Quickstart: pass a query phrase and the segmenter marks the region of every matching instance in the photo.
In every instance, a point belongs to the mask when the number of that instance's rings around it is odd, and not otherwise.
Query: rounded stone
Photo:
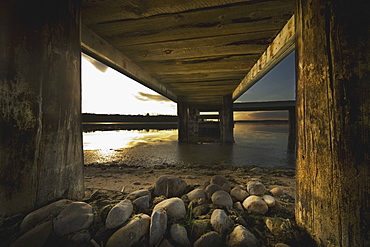
[[[210,221],[213,228],[215,230],[222,236],[228,233],[232,228],[234,224],[232,220],[228,217],[224,210],[220,209],[215,209],[212,214],[211,217]]]
[[[193,247],[221,247],[222,245],[222,239],[220,235],[215,231],[212,231],[202,235],[200,238],[195,241]]]
[[[222,187],[216,184],[212,184],[208,185],[205,189],[205,191],[208,197],[211,198],[211,196],[212,196],[214,192],[221,190],[223,190]]]
[[[135,208],[139,210],[139,211],[144,209],[148,209],[150,205],[150,195],[146,195],[141,197],[140,197],[136,199],[133,202],[133,206],[134,204]]]
[[[128,194],[126,198],[127,199],[132,201],[138,198],[145,196],[149,196],[149,200],[151,200],[151,194],[149,190],[137,190],[135,191],[134,191]]]
[[[257,247],[258,245],[258,241],[256,237],[248,230],[243,226],[239,225],[238,224],[228,236],[227,239],[227,246],[232,247],[246,246],[251,247]]]
[[[289,247],[291,246],[283,243],[277,243],[277,245],[276,243],[274,247]]]
[[[283,194],[285,194],[281,188],[276,187],[274,188],[273,188],[270,190],[271,194],[278,197],[283,196],[285,195]]]
[[[219,191],[214,192],[211,198],[213,204],[226,207],[232,207],[233,203],[231,196],[225,191],[221,190]]]
[[[180,219],[186,214],[186,210],[184,202],[179,198],[175,197],[174,198],[170,198],[163,201],[162,201],[155,206],[153,210],[154,211],[161,208],[165,209],[169,218]]]
[[[175,176],[167,175],[163,175],[165,176],[162,176],[157,180],[155,185],[154,194],[157,196],[163,195],[167,197],[179,197],[183,195],[187,186],[186,182],[180,178]]]
[[[142,237],[148,233],[149,229],[150,222],[151,220],[149,216],[145,214],[138,214],[127,224],[115,232],[108,240],[106,247],[112,247],[131,246],[135,246],[139,241]]]
[[[151,217],[150,229],[149,234],[150,246],[155,246],[164,234],[167,228],[167,212],[162,208],[158,208],[160,209],[153,210]]]
[[[280,202],[276,200],[275,201],[275,205],[269,209],[274,212],[278,212],[282,210],[282,206]]]
[[[188,193],[187,192],[187,196],[190,201],[201,198],[206,198],[206,194],[204,190],[200,189],[195,189],[193,190]]]
[[[265,186],[260,182],[258,181],[252,180],[247,183],[247,190],[250,195],[264,195],[264,194],[266,190]]]
[[[268,211],[268,207],[264,200],[260,197],[252,195],[251,195],[244,200],[243,205],[244,208],[249,211],[260,214],[264,214]]]
[[[243,201],[249,196],[249,194],[243,187],[239,186],[235,186],[230,192],[230,195],[236,199],[237,200],[242,202]]]
[[[15,241],[11,246],[12,247],[36,246],[44,246],[44,245],[48,238],[52,230],[52,223],[51,221],[47,221],[33,228],[29,231],[24,234]]]
[[[66,235],[70,233],[79,231],[83,229],[87,229],[92,224],[93,220],[93,211],[92,207],[88,204],[84,202],[73,202],[60,212],[60,214],[54,219],[53,226],[54,231],[57,235],[62,236]]]
[[[262,198],[268,206],[269,207],[274,207],[275,205],[276,200],[271,196],[269,195],[264,195]]]
[[[231,187],[230,183],[225,177],[217,175],[216,175],[212,177],[210,181],[211,184],[216,184],[222,187],[222,189],[229,193],[231,191]]]
[[[179,245],[185,247],[191,247],[191,244],[188,237],[186,228],[185,227],[175,223],[175,224],[172,225],[170,229],[171,238]]]
[[[106,229],[113,229],[123,225],[128,219],[131,215],[133,211],[133,205],[130,200],[126,199],[120,202],[111,209],[108,214],[106,220]]]

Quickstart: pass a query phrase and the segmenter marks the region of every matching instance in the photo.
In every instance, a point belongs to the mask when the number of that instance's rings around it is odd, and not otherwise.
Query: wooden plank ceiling
[[[212,109],[221,105],[222,96],[232,94],[275,37],[291,17],[294,11],[294,0],[162,0],[82,0],[82,22],[90,31],[113,47],[117,51],[121,53],[141,69],[174,94],[171,98],[178,101],[186,98],[188,103],[194,105],[203,110]],[[98,55],[94,57],[101,60]]]

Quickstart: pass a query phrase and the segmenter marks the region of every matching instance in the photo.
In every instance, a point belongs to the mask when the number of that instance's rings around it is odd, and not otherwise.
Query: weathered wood
[[[80,62],[81,58],[80,39],[80,7],[77,1],[69,0],[47,1],[49,0],[31,1],[14,0],[16,1],[1,1],[0,6],[0,50],[0,125],[0,215],[11,215],[19,213],[24,213],[61,198],[82,199],[84,193],[83,180],[83,160],[81,118],[81,93]]]
[[[233,104],[233,110],[236,111],[270,111],[289,110],[294,110],[296,104],[295,100],[289,100],[285,101],[274,101],[254,102],[238,102]]]
[[[355,246],[361,247],[370,246],[370,115],[370,23],[368,19],[370,6],[367,2],[342,0],[330,1],[298,0],[296,13],[297,57],[297,110],[298,132],[297,155],[297,176],[296,221],[314,237],[321,246]]]
[[[231,94],[229,95],[223,96],[222,103],[222,107],[219,113],[220,121],[220,142],[224,144],[230,143],[234,143],[233,130],[234,126],[233,115],[233,103]]]
[[[176,101],[177,97],[171,90],[164,85],[160,83],[154,78],[136,64],[129,59],[119,51],[117,50],[91,30],[85,25],[82,25],[82,42],[81,44],[83,52],[100,61],[144,85],[174,101]]]
[[[198,110],[194,108],[189,108],[189,121],[188,138],[189,136],[188,142],[191,143],[198,143],[199,131],[199,110]]]
[[[178,125],[178,141],[181,142],[196,143],[198,142],[199,126],[199,110],[196,109],[188,105],[187,100],[187,98],[181,97],[180,96],[180,101],[177,105]]]
[[[297,131],[296,124],[297,126],[296,117],[296,109],[295,107],[291,107],[288,109],[289,113],[289,125],[288,144],[288,151],[291,151],[289,152],[294,153],[296,149],[296,144],[297,134],[296,136]]]
[[[288,22],[269,46],[256,63],[251,69],[245,77],[234,91],[232,96],[235,101],[238,98],[245,92],[250,88],[260,79],[265,75],[276,65],[281,61],[294,50],[295,44],[295,33],[294,16],[292,16]]]

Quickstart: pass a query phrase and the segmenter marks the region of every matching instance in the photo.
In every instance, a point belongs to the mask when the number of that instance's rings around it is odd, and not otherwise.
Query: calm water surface
[[[239,166],[246,166],[255,165],[265,167],[281,166],[291,168],[295,167],[294,154],[287,149],[288,135],[288,123],[262,123],[251,122],[249,123],[236,123],[234,130],[235,145],[221,145],[217,143],[191,144],[177,143],[177,130],[131,130],[99,131],[83,133],[83,140],[85,160],[85,164],[99,163],[103,164],[116,163],[120,164],[150,166],[166,164],[173,165],[200,164],[225,164]]]

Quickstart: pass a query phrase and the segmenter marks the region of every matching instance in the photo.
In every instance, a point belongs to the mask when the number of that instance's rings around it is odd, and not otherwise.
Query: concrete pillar
[[[224,144],[227,143],[234,143],[233,130],[234,126],[233,113],[233,105],[232,96],[231,94],[223,97],[222,102],[222,107],[219,114],[220,118],[220,142]]]
[[[80,40],[80,10],[79,1],[69,0],[44,0],[28,1],[15,0],[0,2],[0,67],[0,215],[8,215],[27,212],[60,198],[82,199],[84,193],[83,180],[83,157],[81,123]]]
[[[196,109],[191,107],[187,104],[186,100],[182,100],[184,101],[179,101],[177,105],[178,123],[178,141],[181,142],[197,143],[198,141],[199,123],[199,111]]]
[[[297,174],[296,219],[298,224],[303,227],[313,236],[320,246],[352,246],[361,247],[370,246],[370,109],[370,24],[369,20],[370,6],[367,1],[357,1],[339,0],[335,1],[297,0],[296,18],[297,94]]]

